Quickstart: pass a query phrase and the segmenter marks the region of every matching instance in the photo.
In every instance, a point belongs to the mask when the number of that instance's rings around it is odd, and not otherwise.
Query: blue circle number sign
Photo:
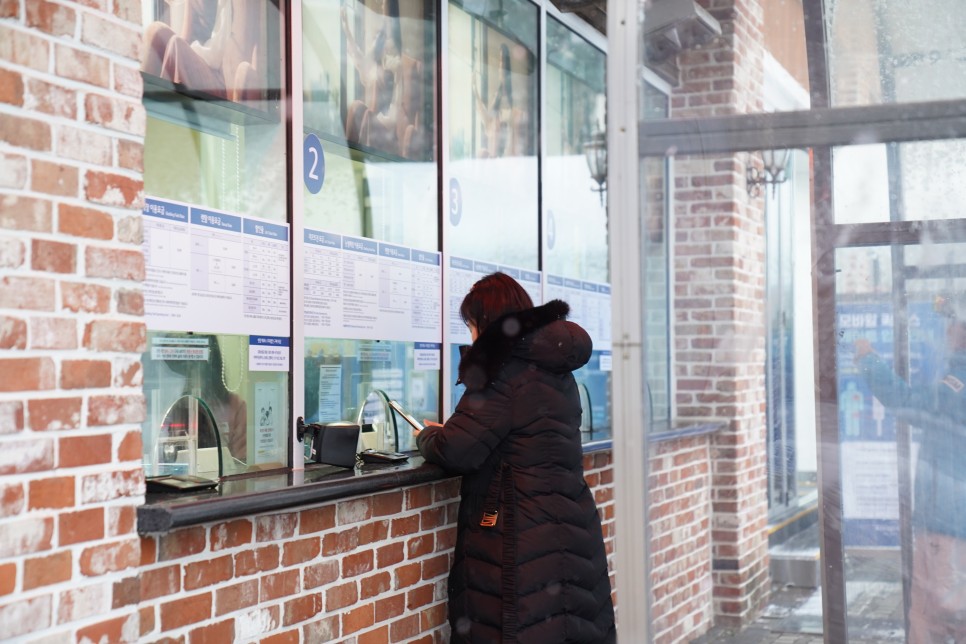
[[[304,138],[303,151],[303,167],[304,181],[307,188],[312,194],[317,194],[321,189],[324,182],[325,174],[325,160],[321,142],[316,134],[311,133]]]

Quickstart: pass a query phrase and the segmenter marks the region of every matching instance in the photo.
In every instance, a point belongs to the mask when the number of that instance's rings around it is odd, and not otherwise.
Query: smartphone
[[[409,423],[414,428],[418,430],[423,430],[424,428],[423,424],[421,423],[403,409],[401,405],[396,401],[390,398],[389,403],[390,407]]]

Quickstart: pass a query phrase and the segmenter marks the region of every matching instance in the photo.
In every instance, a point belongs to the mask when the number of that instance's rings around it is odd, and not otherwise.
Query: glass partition
[[[440,321],[441,263],[439,253],[438,212],[436,3],[430,0],[305,0],[302,4],[303,149],[308,179],[304,182],[304,244],[305,350],[304,414],[307,422],[360,422],[362,447],[406,451],[414,447],[410,427],[377,402],[388,398],[396,401],[417,418],[439,419]]]
[[[499,4],[452,1],[448,8],[448,86],[447,107],[449,164],[446,179],[448,225],[446,241],[448,254],[532,270],[539,269],[537,136],[539,132],[538,109],[538,8],[526,0],[507,0]]]
[[[147,413],[143,426],[145,474],[197,473],[210,477],[287,464],[290,239],[286,206],[287,166],[282,77],[284,62],[282,42],[283,20],[277,3],[270,0],[207,2],[201,0],[143,2],[145,35],[141,69],[147,118],[144,151],[144,189],[147,196],[143,220],[145,265],[144,303],[149,345],[142,361]]]

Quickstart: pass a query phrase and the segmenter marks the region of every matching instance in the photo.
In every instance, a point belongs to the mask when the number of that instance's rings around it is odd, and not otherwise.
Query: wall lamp
[[[749,195],[753,197],[760,196],[762,185],[772,185],[772,196],[775,196],[776,185],[783,183],[787,180],[787,168],[791,155],[791,149],[781,149],[779,150],[764,150],[760,152],[764,168],[760,170],[749,162],[746,172],[746,187]]]
[[[607,154],[606,133],[602,131],[596,131],[583,145],[583,150],[592,179],[597,184],[597,188],[591,188],[592,192],[597,192],[600,196],[600,200],[602,207],[604,204],[604,196],[608,167]]]

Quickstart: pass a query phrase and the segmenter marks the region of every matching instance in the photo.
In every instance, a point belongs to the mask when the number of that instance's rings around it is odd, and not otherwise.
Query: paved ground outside
[[[846,586],[849,642],[856,644],[901,644],[905,643],[901,574],[898,550],[874,550],[846,553]],[[822,594],[820,588],[798,588],[789,586],[774,589],[770,605],[760,618],[741,631],[717,627],[691,644],[823,644]]]

